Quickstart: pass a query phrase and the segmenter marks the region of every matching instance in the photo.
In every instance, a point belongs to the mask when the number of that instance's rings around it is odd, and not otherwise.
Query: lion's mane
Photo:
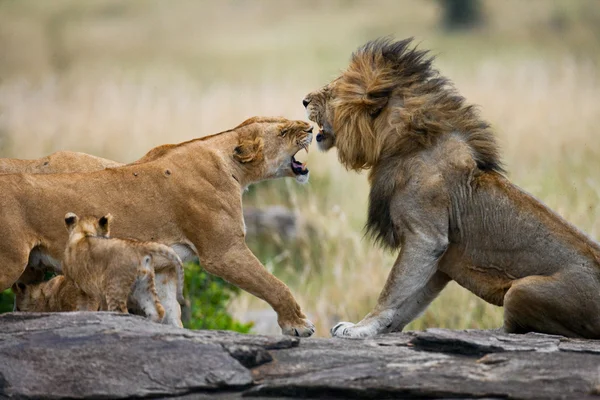
[[[392,248],[400,246],[400,240],[395,233],[390,212],[390,203],[396,187],[410,178],[408,172],[412,166],[407,164],[410,156],[433,146],[441,135],[459,134],[472,150],[474,160],[480,170],[503,172],[498,147],[489,125],[480,118],[475,106],[467,104],[447,78],[441,76],[432,65],[434,57],[412,45],[412,38],[400,41],[384,38],[369,42],[354,52],[349,66],[336,82],[331,104],[339,159],[346,168],[355,170],[370,169],[371,190],[369,200],[369,214],[366,226],[367,234],[383,245]]]

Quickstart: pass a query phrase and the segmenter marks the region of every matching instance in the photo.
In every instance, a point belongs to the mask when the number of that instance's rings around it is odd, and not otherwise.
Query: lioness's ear
[[[263,157],[263,152],[264,142],[262,137],[258,136],[252,139],[246,139],[240,140],[239,144],[234,150],[233,156],[238,162],[243,163],[247,163],[255,161],[260,161]]]
[[[69,228],[69,230],[77,223],[78,219],[77,215],[71,212],[70,212],[65,215],[65,223],[68,230]]]

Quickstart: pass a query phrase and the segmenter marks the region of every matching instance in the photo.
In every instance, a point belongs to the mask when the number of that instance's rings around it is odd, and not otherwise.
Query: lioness
[[[143,162],[89,173],[37,175],[17,174],[0,176],[0,208],[1,212],[0,243],[0,289],[7,288],[17,280],[30,261],[35,266],[58,268],[68,235],[53,222],[69,211],[82,215],[95,215],[109,209],[118,220],[114,228],[114,236],[159,242],[171,246],[184,261],[197,255],[206,270],[267,301],[277,311],[279,324],[285,334],[309,337],[314,331],[314,325],[307,320],[287,286],[267,271],[246,246],[241,198],[242,192],[248,185],[261,180],[294,176],[298,182],[307,182],[309,170],[293,157],[299,150],[308,146],[312,139],[312,129],[309,123],[281,118],[250,118],[232,130],[175,145],[161,146],[150,151]]]
[[[106,168],[122,166],[123,164],[117,162],[87,154],[78,152],[64,151],[58,151],[48,156],[38,159],[30,160],[7,158],[0,158],[0,174],[29,173],[65,173],[72,172],[77,164],[79,167],[78,171],[91,171],[100,170]]]
[[[66,213],[65,222],[69,235],[62,267],[64,274],[70,279],[89,297],[99,300],[103,310],[128,313],[128,306],[142,311],[145,316],[157,322],[162,322],[181,327],[181,310],[178,300],[182,301],[182,264],[180,259],[170,247],[157,243],[110,237],[111,214],[98,218],[90,216],[80,218],[73,213]],[[155,285],[155,279],[160,279],[159,283]]]
[[[331,329],[332,336],[358,338],[401,329],[423,311],[451,279],[488,302],[504,307],[504,327],[509,333],[534,331],[573,337],[600,338],[600,246],[531,196],[512,184],[504,175],[495,139],[489,126],[478,114],[432,66],[433,58],[411,46],[411,39],[400,41],[381,39],[366,44],[355,52],[347,70],[325,87],[307,95],[303,101],[310,119],[321,127],[316,140],[322,150],[337,146],[339,161],[350,170],[369,169],[370,190],[367,232],[382,245],[400,252],[374,310],[357,324],[342,321]]]

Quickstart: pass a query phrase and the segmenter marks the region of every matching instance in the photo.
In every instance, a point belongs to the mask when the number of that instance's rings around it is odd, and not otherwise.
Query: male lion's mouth
[[[327,133],[322,125],[318,124],[319,128],[319,131],[316,137],[316,141],[320,143],[321,142],[325,140],[328,133]]]
[[[291,163],[290,165],[292,170],[295,175],[305,175],[309,173],[308,167],[307,169],[306,167],[306,163],[302,163],[296,160],[294,155],[291,158]]]

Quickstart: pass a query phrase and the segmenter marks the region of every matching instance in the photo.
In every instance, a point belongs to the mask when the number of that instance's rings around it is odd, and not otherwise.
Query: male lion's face
[[[336,137],[332,125],[332,110],[330,102],[332,94],[332,86],[335,82],[335,81],[319,89],[308,94],[303,100],[303,104],[306,109],[308,119],[316,123],[319,127],[319,131],[316,137],[317,145],[321,151],[327,151],[335,146],[335,141]]]

